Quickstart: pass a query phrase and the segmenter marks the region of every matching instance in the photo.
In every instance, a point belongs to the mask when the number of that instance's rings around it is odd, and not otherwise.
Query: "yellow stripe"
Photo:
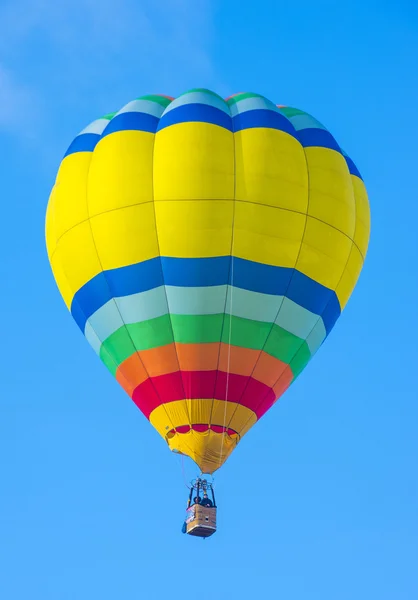
[[[257,420],[255,413],[249,409],[235,403],[216,400],[202,399],[195,399],[170,402],[160,406],[153,411],[150,416],[150,422],[162,437],[166,438],[168,433],[172,428],[191,423],[188,419],[189,413],[192,423],[210,423],[228,426],[242,435],[248,431]],[[175,434],[167,439],[170,449],[178,451],[192,458],[204,473],[212,473],[223,464],[236,446],[239,437],[232,437],[210,431],[198,432],[192,430],[185,434]]]
[[[65,303],[68,309],[70,310],[72,299],[75,293],[70,285],[69,285],[66,274],[59,258],[58,259],[55,253],[50,261],[51,267],[54,277],[56,284]]]
[[[339,231],[328,225],[311,217],[307,218],[305,235],[297,265],[297,269],[311,278],[332,290],[336,290],[338,284],[343,273],[351,250],[352,242],[348,237]]]
[[[155,227],[153,203],[149,203],[104,213],[91,219],[91,226],[94,236],[94,246],[88,221],[67,232],[58,242],[55,259],[60,255],[70,286],[74,293],[101,270],[95,249],[96,245],[103,269],[112,269],[139,262],[158,256],[158,243],[162,255],[186,258],[226,255],[230,253],[233,203],[228,201],[172,201],[155,203],[158,231],[158,241]],[[305,217],[297,213],[244,202],[236,202],[234,252],[237,257],[267,264],[288,267],[294,267],[303,233]],[[338,283],[351,250],[351,241],[344,235],[328,225],[309,217],[307,221],[304,241],[296,267],[316,281],[334,290]]]
[[[286,133],[274,129],[254,128],[240,131],[235,134],[235,162],[236,184],[236,199],[275,206],[299,212],[306,213],[308,196],[308,181],[306,160],[303,148],[297,140]]]
[[[363,265],[363,259],[356,245],[353,244],[346,268],[339,284],[337,287],[336,292],[340,302],[341,308],[342,310],[347,303],[356,284]]]
[[[234,199],[234,138],[231,132],[223,128],[208,123],[181,123],[166,128],[158,132],[155,137],[154,162],[154,200]]]
[[[294,268],[297,257],[306,219],[305,215],[277,208],[243,202],[237,202],[235,212],[234,243],[234,253],[237,257],[271,265]]]
[[[256,414],[251,410],[241,405],[229,402],[228,403],[225,425],[236,431],[241,436],[245,434],[244,428],[249,421],[252,426],[257,420]],[[225,402],[223,401],[215,400],[213,404],[212,423],[224,424],[224,420]],[[235,410],[231,410],[233,406]]]
[[[174,435],[168,442],[170,449],[175,450],[190,457],[199,467],[202,473],[212,474],[223,465],[237,445],[239,438],[236,436],[232,437],[218,433],[209,430],[205,432],[197,432],[192,430],[187,433]]]
[[[257,421],[257,420],[250,419],[243,427],[240,432],[241,438],[248,433],[249,430],[254,426]]]
[[[71,305],[72,298],[80,288],[102,270],[97,255],[92,235],[89,221],[85,221],[72,229],[60,238],[56,249],[50,260],[56,281],[67,307]]]
[[[153,202],[132,206],[104,213],[90,219],[95,243],[103,270],[112,269],[140,262],[158,256],[158,249]]]
[[[47,247],[58,286],[68,307],[76,292],[103,269],[114,269],[162,255],[186,258],[193,258],[228,255],[230,251],[234,205],[234,135],[220,127],[203,123],[184,123],[159,131],[155,137],[154,174],[152,179],[153,135],[142,132],[118,132],[102,139],[93,153],[77,153],[66,157],[62,162],[47,210],[46,229]],[[351,241],[340,230],[353,235],[353,202],[356,206],[355,242],[365,255],[369,238],[370,217],[367,193],[362,180],[349,174],[341,156],[329,149],[307,148],[306,155],[309,165],[310,216],[306,219],[307,179],[302,160],[303,151],[293,139],[282,132],[261,129],[240,132],[235,135],[237,200],[235,208],[234,254],[240,258],[271,265],[297,268],[312,279],[336,291],[343,306],[346,302],[359,272],[359,261],[355,252],[350,255]],[[95,216],[87,223],[86,190],[87,182],[89,206]],[[349,272],[343,274],[350,254]],[[153,184],[157,201],[152,203]],[[272,203],[276,207],[264,206],[264,201]]]
[[[352,176],[352,182],[356,204],[356,228],[354,240],[356,244],[359,248],[365,258],[368,246],[370,233],[370,207],[367,192],[364,184],[362,180],[355,176]]]
[[[52,189],[49,198],[46,211],[45,222],[45,235],[46,247],[49,260],[54,252],[55,252],[57,239],[55,225],[55,199],[56,183]]]
[[[155,210],[160,251],[161,255],[183,258],[194,258],[229,255],[231,248],[233,209],[233,201],[207,200],[175,201],[155,202]]]
[[[213,401],[209,399],[194,399],[192,400],[182,400],[170,402],[157,407],[151,414],[149,419],[151,423],[161,436],[165,438],[170,429],[184,425],[190,424],[189,415],[192,423],[211,423],[221,425],[225,424],[239,433],[249,420],[254,423],[257,420],[254,412],[243,406],[228,401],[225,408],[225,402],[217,400]],[[224,415],[226,407],[226,420]]]
[[[94,151],[89,173],[88,190],[88,203],[90,216],[120,208],[151,201],[153,197],[153,156],[154,134],[140,131],[120,131],[104,137],[97,145]]]
[[[305,149],[309,172],[309,209],[308,214],[338,229],[352,239],[354,235],[356,214],[356,206],[350,174],[344,157],[339,153],[331,149],[314,147],[309,147]]]
[[[88,215],[87,212],[86,189],[88,171],[92,153],[88,152],[81,152],[70,155],[63,159],[59,168],[54,186],[50,195],[46,217],[46,243],[49,256],[55,251],[57,240],[67,231],[79,223],[87,219]]]
[[[57,239],[70,229],[88,218],[87,201],[86,193],[88,174],[92,156],[92,152],[79,152],[67,156],[63,159],[58,172],[56,184],[55,203],[55,223]]]

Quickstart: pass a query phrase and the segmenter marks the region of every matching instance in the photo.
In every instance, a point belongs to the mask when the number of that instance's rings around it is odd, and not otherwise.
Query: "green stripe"
[[[298,115],[305,115],[310,116],[305,112],[299,109],[290,107],[283,107],[279,108],[279,110],[284,116],[289,117],[290,117]]]
[[[164,316],[134,324],[130,324],[120,328],[105,340],[100,349],[100,357],[112,374],[115,374],[117,367],[136,351],[140,351],[166,345],[173,342],[173,338],[169,314]],[[109,355],[113,358],[113,362],[109,362]]]
[[[198,316],[182,315],[168,315],[134,324],[129,324],[117,330],[104,341],[100,349],[100,357],[111,373],[115,375],[118,366],[137,351],[147,350],[170,344],[174,341],[179,343],[190,344],[217,343],[221,341],[226,344],[230,343],[234,346],[262,350],[290,366],[295,376],[303,369],[311,356],[308,346],[304,340],[284,330],[276,324],[264,323],[222,314]]]
[[[116,112],[112,112],[107,114],[100,118],[102,118],[110,121],[114,116],[115,116]]]
[[[225,314],[225,321],[222,336],[222,342],[228,344],[231,338],[231,345],[253,349],[257,350],[261,350],[265,343],[273,324],[255,321]]]
[[[111,373],[114,377],[116,374],[116,372],[119,365],[115,363],[115,358],[110,353],[106,347],[102,344],[100,351],[100,358]]]
[[[296,354],[292,359],[289,364],[291,371],[296,379],[304,369],[311,358],[311,354],[309,348],[305,342],[301,346]]]
[[[264,349],[265,352],[277,358],[286,364],[290,364],[295,355],[303,345],[306,349],[306,351],[311,357],[309,349],[305,341],[298,337],[281,328],[277,325],[274,325],[271,332]]]
[[[259,94],[248,92],[244,93],[242,93],[235,96],[234,96],[227,101],[227,104],[230,105],[235,104],[240,101],[249,98],[262,98],[264,97]]]
[[[165,108],[166,107],[172,102],[169,98],[161,97],[163,96],[154,95],[150,94],[152,95],[145,95],[138,98],[136,99],[141,100],[147,100],[152,101],[159,104]]]
[[[171,315],[172,327],[175,341],[181,343],[189,344],[210,343],[219,342],[222,330],[223,314],[215,314],[211,315]]]
[[[185,95],[193,93],[202,93],[207,94],[222,100],[223,101],[225,100],[224,99],[216,93],[208,89],[204,88],[193,88],[182,94],[181,93],[179,97],[185,96]]]

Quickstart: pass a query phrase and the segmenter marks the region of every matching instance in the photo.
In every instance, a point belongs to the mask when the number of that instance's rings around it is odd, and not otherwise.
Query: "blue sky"
[[[2,212],[0,246],[2,328],[0,398],[0,596],[8,600],[178,599],[190,596],[201,582],[200,598],[259,597],[305,600],[412,600],[418,598],[418,498],[417,311],[418,277],[416,124],[418,44],[418,11],[412,2],[265,2],[185,0],[130,0],[14,1],[0,3],[0,156]],[[51,274],[44,245],[44,212],[59,161],[74,135],[97,116],[117,109],[138,95],[155,92],[175,95],[193,87],[208,87],[225,96],[238,91],[256,91],[280,103],[302,108],[323,122],[356,162],[366,182],[372,207],[372,234],[367,261],[355,293],[329,339],[281,402],[249,433],[216,478],[220,530],[210,541],[193,540],[179,533],[187,494],[180,463],[95,356],[64,307]],[[197,474],[192,465],[185,463],[187,479]]]

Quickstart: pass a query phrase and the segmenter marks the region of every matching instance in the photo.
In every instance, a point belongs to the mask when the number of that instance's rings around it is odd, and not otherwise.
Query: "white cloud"
[[[18,133],[27,137],[32,136],[34,130],[33,125],[33,115],[37,112],[38,102],[37,93],[29,87],[24,85],[17,81],[13,74],[0,63],[0,128],[11,133]]]
[[[107,112],[117,108],[134,97],[143,93],[157,92],[176,95],[189,87],[208,86],[220,92],[225,91],[217,78],[210,54],[213,2],[208,0],[118,0],[43,0],[11,0],[0,7],[0,62],[9,65],[9,75],[5,82],[4,102],[15,115],[20,112],[19,106],[29,101],[35,86],[43,103],[43,111],[51,122],[72,110],[77,111],[88,104],[94,113]]]
[[[134,0],[121,0],[117,3],[112,0],[38,0],[35,4],[32,0],[10,1],[0,9],[0,21],[3,31],[0,37],[0,50],[9,53],[18,48],[19,52],[34,45],[35,39],[45,54],[43,63],[48,64],[52,58],[60,58],[63,67],[71,71],[79,69],[83,73],[88,69],[100,76],[107,72],[109,66],[118,66],[121,71],[127,65],[136,64],[137,68],[147,70],[147,74],[176,69],[181,79],[184,69],[193,74],[213,77],[213,69],[208,48],[211,35],[211,5],[209,0],[143,0],[139,3]]]

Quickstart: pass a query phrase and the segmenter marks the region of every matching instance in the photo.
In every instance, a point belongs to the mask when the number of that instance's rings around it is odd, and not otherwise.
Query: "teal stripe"
[[[304,129],[313,128],[321,129],[326,131],[326,128],[318,121],[309,115],[307,114],[299,114],[301,115],[296,115],[288,118],[294,127],[297,132]]]
[[[224,99],[220,95],[213,91],[207,88],[193,88],[189,90],[188,90],[180,95],[179,97],[185,96],[192,93],[202,92],[208,95],[211,95],[217,98],[221,98],[224,102]]]
[[[168,309],[164,286],[160,286],[151,290],[129,296],[114,299],[109,301],[88,319],[89,329],[86,324],[85,335],[90,344],[92,331],[102,342],[125,324],[132,324],[153,319],[168,314]]]
[[[206,315],[224,313],[225,301],[227,290],[226,284],[221,286],[195,287],[188,287],[166,286],[166,292],[169,309],[171,314],[190,315]]]
[[[260,96],[261,95],[255,93],[249,92],[242,92],[229,98],[227,102],[230,107],[239,102],[247,98],[259,98]]]
[[[143,95],[135,99],[140,100],[147,100],[159,104],[165,108],[170,104],[172,100],[171,99],[166,97],[166,96],[155,94],[146,94],[148,95]]]
[[[245,98],[242,100],[238,101],[230,106],[231,116],[233,117],[237,115],[248,111],[255,110],[269,110],[280,113],[279,109],[271,101],[261,96],[259,97],[255,97]]]
[[[117,114],[118,115],[123,113],[132,112],[140,112],[154,116],[160,118],[164,111],[165,107],[158,103],[150,100],[142,99],[137,99],[130,102],[123,107]]]
[[[269,323],[273,323],[281,306],[283,296],[265,294],[229,286],[225,312],[241,318]]]
[[[229,108],[226,102],[219,96],[207,90],[198,90],[196,91],[191,91],[177,98],[169,104],[164,113],[165,115],[173,109],[190,104],[204,104],[218,109],[224,112],[229,116],[230,116]]]
[[[101,118],[94,121],[81,131],[79,135],[90,133],[101,135],[108,124],[109,124],[109,120],[104,118]]]
[[[308,344],[314,352],[322,343],[326,336],[326,331],[322,318],[302,307],[288,298],[256,292],[223,285],[225,286],[191,287],[163,286],[139,293],[115,299],[108,302],[91,316],[86,324],[85,336],[96,352],[99,341],[104,341],[125,324],[133,324],[157,318],[168,314],[179,315],[201,316],[226,313],[250,321],[266,323],[269,328],[274,322],[281,328],[302,339],[309,338]],[[228,295],[226,299],[227,287]]]
[[[304,111],[296,108],[285,106],[279,109],[281,113],[290,119],[290,117],[292,117],[296,115],[304,115],[308,114]]]
[[[282,304],[278,315],[274,322],[282,328],[302,339],[306,339],[316,325],[319,320],[322,325],[323,340],[326,336],[326,331],[321,317],[305,309],[289,299],[285,297]]]
[[[306,339],[306,342],[310,350],[312,357],[317,351],[320,347],[324,341],[326,337],[326,331],[322,319],[318,319],[316,324]]]
[[[100,349],[102,344],[102,340],[101,340],[93,329],[89,322],[86,322],[85,336],[88,342],[96,353],[96,354],[100,355]]]

